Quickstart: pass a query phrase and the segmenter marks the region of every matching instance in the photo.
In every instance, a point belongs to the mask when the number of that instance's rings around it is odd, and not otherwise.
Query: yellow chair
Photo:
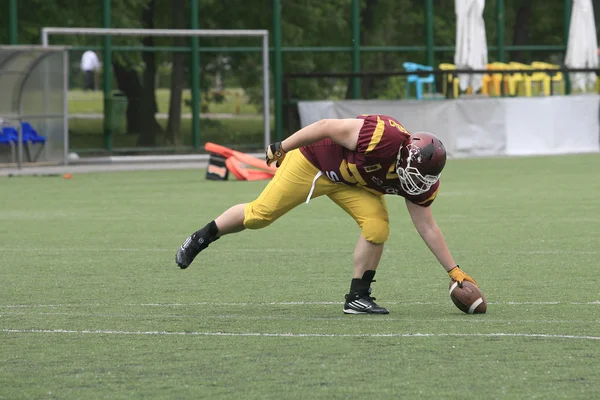
[[[521,72],[512,72],[511,93],[518,95],[524,95],[531,98],[532,92],[532,87],[534,82],[542,82],[540,81],[535,81],[532,76],[532,74]],[[512,61],[508,64],[511,69],[534,69],[531,65],[524,64]]]
[[[447,97],[448,86],[451,82],[453,90],[453,98],[457,98],[459,95],[459,78],[453,74],[444,74],[443,84],[442,86],[444,97]],[[438,66],[440,70],[449,71],[456,70],[456,65],[449,63],[442,63]]]
[[[514,91],[516,86],[515,83],[516,82],[510,73],[488,73],[483,76],[482,81],[482,94],[492,95],[492,90],[494,96],[502,96],[501,88],[503,84],[505,95],[511,95],[515,93]],[[509,64],[498,62],[487,64],[486,69],[490,71],[500,71],[510,69]]]
[[[545,95],[549,96],[551,93],[551,86],[558,82],[560,89],[560,93],[565,94],[565,81],[562,72],[558,72],[551,77],[551,75],[547,73],[541,72],[532,73],[532,77],[534,80],[538,80],[542,82],[543,91]],[[532,62],[531,65],[532,68],[537,69],[556,70],[561,68],[557,65],[544,62]]]

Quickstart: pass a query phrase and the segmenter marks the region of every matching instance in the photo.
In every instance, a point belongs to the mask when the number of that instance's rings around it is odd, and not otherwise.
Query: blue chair
[[[416,97],[418,100],[422,100],[423,90],[423,84],[429,84],[429,93],[432,93],[435,82],[435,75],[433,74],[428,75],[424,76],[415,74],[413,76],[412,74],[407,76],[406,93],[406,98],[409,98],[410,92],[410,85],[414,83],[416,90]],[[408,72],[429,71],[433,71],[433,67],[410,62],[403,63],[403,68]]]
[[[25,146],[24,147],[28,161],[31,162],[36,162],[46,143],[46,137],[39,135],[35,129],[27,122],[23,121],[21,124],[22,136],[22,142]],[[0,136],[0,144],[5,144],[11,146],[11,151],[13,162],[15,162],[15,149],[18,144],[18,132],[16,128],[12,126],[6,126],[2,128]],[[41,145],[35,155],[32,158],[30,146],[35,144],[39,144]]]
[[[12,163],[16,163],[16,157],[15,148],[18,141],[18,137],[16,135],[16,129],[9,127],[3,127],[0,130],[0,145],[6,145],[10,147]]]
[[[37,131],[32,127],[30,123],[23,121],[21,124],[23,143],[27,146],[25,147],[29,161],[36,161],[41,153],[45,145],[46,141],[46,137],[39,135]],[[39,148],[37,152],[33,158],[31,157],[30,144],[40,144]]]

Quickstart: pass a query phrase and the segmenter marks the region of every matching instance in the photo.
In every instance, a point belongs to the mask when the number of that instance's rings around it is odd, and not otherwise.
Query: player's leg
[[[187,238],[177,251],[176,256],[176,262],[179,267],[183,269],[187,268],[198,254],[209,246],[213,242],[217,240],[224,235],[238,232],[243,230],[244,209],[247,204],[239,204],[230,208],[224,212],[218,217],[199,230],[195,232]]]
[[[191,235],[178,250],[176,256],[176,263],[182,268],[187,268],[198,254],[210,244],[224,235],[239,232],[245,229],[257,229],[264,228],[289,211],[306,200],[311,188],[313,179],[319,171],[296,149],[288,153],[283,163],[278,169],[275,175],[257,199],[249,203],[238,204],[228,209],[213,221]],[[315,190],[314,197],[326,193],[327,190],[319,186]]]
[[[348,314],[362,314],[366,313],[387,314],[388,310],[374,303],[375,298],[370,296],[372,283],[383,252],[384,244],[387,240],[389,235],[389,219],[384,197],[367,191],[358,187],[346,187],[329,194],[331,199],[353,217],[361,229],[361,233],[355,248],[353,260],[354,265],[353,276],[344,307],[344,312]]]
[[[383,252],[384,244],[382,243],[375,243],[367,240],[361,232],[355,248],[353,259],[354,266],[353,277],[357,279],[362,278],[367,271],[371,270],[375,271],[379,264]]]
[[[84,91],[89,90],[93,90],[94,86],[93,85],[93,71],[89,70],[88,70],[84,72],[85,76],[84,89]]]

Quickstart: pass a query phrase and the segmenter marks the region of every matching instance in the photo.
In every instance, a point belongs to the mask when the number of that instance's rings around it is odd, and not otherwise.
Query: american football
[[[449,293],[451,299],[458,309],[468,314],[482,314],[486,312],[487,308],[487,303],[484,295],[478,287],[472,283],[467,281],[463,281],[462,289],[455,280],[450,282]]]

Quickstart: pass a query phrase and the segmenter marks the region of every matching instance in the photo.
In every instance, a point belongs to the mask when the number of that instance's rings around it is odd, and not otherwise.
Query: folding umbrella
[[[455,0],[455,10],[457,19],[456,24],[456,47],[454,63],[458,69],[464,69],[481,70],[485,69],[488,62],[488,55],[485,25],[483,14],[485,4],[485,0]],[[459,74],[459,86],[464,92],[470,85],[475,93],[482,87],[482,74]]]
[[[573,0],[573,4],[565,65],[570,68],[598,68],[598,45],[592,0]],[[574,73],[570,75],[572,87],[584,91],[589,87],[595,85],[596,77],[596,73]]]

